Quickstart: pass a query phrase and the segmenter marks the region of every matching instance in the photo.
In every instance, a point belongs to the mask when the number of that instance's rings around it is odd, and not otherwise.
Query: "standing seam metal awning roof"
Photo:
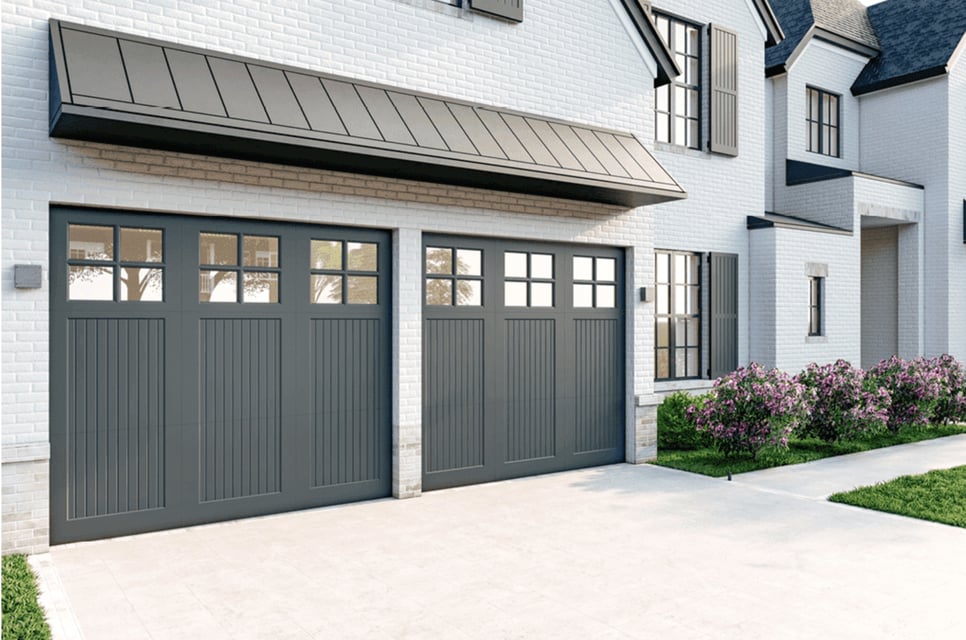
[[[50,136],[271,162],[630,206],[646,205],[687,197],[680,186],[633,135],[496,108],[112,32],[51,19]]]

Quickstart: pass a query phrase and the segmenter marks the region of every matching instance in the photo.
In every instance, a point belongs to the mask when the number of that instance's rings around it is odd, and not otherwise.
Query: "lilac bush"
[[[797,376],[797,380],[808,389],[812,400],[808,417],[802,421],[798,432],[803,436],[814,436],[828,442],[853,439],[859,436],[882,431],[885,427],[889,416],[890,396],[888,390],[876,386],[861,368],[853,367],[849,362],[840,359],[833,364],[820,366],[814,363],[809,365],[806,370]]]
[[[932,420],[939,423],[966,422],[966,369],[952,356],[945,354],[930,360],[928,366],[932,368],[939,379],[940,389],[940,394],[933,409]]]
[[[690,412],[696,422],[698,431],[709,434],[715,446],[727,455],[747,452],[756,457],[764,447],[787,449],[789,436],[807,411],[809,405],[805,387],[789,375],[775,369],[767,370],[756,362],[716,380],[703,407],[692,408]]]
[[[919,426],[928,426],[934,410],[942,394],[943,388],[940,372],[929,360],[921,357],[908,361],[895,356],[880,362],[868,371],[869,376],[879,387],[888,391],[891,399],[888,415],[887,425],[890,432],[897,433],[904,425]]]

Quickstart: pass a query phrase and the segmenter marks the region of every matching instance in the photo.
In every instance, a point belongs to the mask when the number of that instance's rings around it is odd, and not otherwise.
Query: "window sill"
[[[706,379],[681,379],[683,380],[659,381],[655,381],[654,388],[655,394],[664,394],[681,391],[709,390],[712,386],[714,381]]]
[[[654,141],[654,151],[672,153],[686,156],[691,155],[697,157],[703,157],[707,154],[701,149],[697,149],[679,145],[663,142]]]

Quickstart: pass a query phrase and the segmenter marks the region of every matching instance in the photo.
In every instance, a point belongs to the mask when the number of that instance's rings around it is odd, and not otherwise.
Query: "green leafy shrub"
[[[810,397],[804,386],[789,375],[776,369],[766,369],[755,362],[718,379],[703,406],[692,411],[699,431],[710,435],[716,448],[727,456],[749,452],[755,459],[765,448],[780,451],[788,450],[790,435],[810,409]]]
[[[2,557],[2,640],[45,640],[51,637],[50,630],[37,600],[37,591],[35,578],[24,555],[11,555]]]
[[[801,422],[795,435],[805,437],[817,437],[827,442],[855,440],[859,436],[872,435],[884,430],[888,417],[890,398],[887,390],[877,387],[861,368],[853,367],[849,362],[840,359],[833,364],[823,365],[811,364],[796,378],[810,393],[811,406],[808,417]]]
[[[689,408],[703,406],[705,396],[693,396],[683,391],[678,391],[667,396],[657,410],[658,440],[658,449],[691,450],[697,450],[710,445],[710,438],[705,434],[697,431],[695,420],[689,414]]]

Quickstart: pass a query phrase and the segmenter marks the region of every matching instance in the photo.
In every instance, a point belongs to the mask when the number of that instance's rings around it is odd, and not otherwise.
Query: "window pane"
[[[828,127],[823,127],[822,149],[825,154],[831,154],[831,141],[830,137],[831,129]]]
[[[834,96],[827,96],[828,104],[828,113],[827,122],[833,126],[838,126],[838,98]]]
[[[593,280],[593,259],[589,257],[573,257],[573,276],[574,280]]]
[[[674,345],[677,347],[683,347],[687,346],[688,326],[688,319],[675,319],[674,324]]]
[[[688,91],[684,86],[675,86],[673,90],[674,92],[674,116],[686,116],[686,107],[688,96],[687,97]]]
[[[657,347],[668,347],[670,343],[670,321],[666,318],[658,318],[656,322],[657,332]]]
[[[90,226],[84,225],[69,225],[69,249],[68,258],[73,259],[96,260],[113,260],[114,256],[113,239],[113,227]]]
[[[243,278],[243,302],[248,303],[276,303],[279,301],[278,294],[278,273],[274,272],[245,272]]]
[[[426,283],[426,303],[429,305],[443,305],[447,306],[452,304],[452,289],[453,283],[451,279],[427,278]]]
[[[666,112],[670,112],[670,90],[668,85],[663,85],[655,90],[655,102],[657,110]]]
[[[819,99],[818,92],[813,89],[807,89],[808,97],[808,118],[811,120],[818,120],[819,110]]]
[[[609,258],[597,258],[597,275],[596,280],[604,282],[614,282],[616,279],[616,260]]]
[[[163,270],[134,267],[121,267],[121,278],[120,299],[126,301],[163,301]],[[122,253],[123,251],[123,239],[122,241]]]
[[[686,142],[687,126],[688,122],[686,118],[682,116],[674,116],[674,132],[672,141],[676,144],[685,144]]]
[[[810,314],[810,328],[809,332],[814,335],[818,335],[820,332],[820,313],[818,308],[812,308]]]
[[[312,274],[311,280],[310,302],[317,304],[341,304],[342,300],[342,275],[326,275]]]
[[[665,349],[661,349],[657,351],[657,364],[656,377],[661,378],[670,378],[669,359],[669,352]]]
[[[674,268],[674,283],[683,284],[687,282],[687,264],[689,256],[681,254],[673,254]]]
[[[829,155],[835,156],[839,156],[838,129],[830,129],[830,141],[828,151]]]
[[[809,136],[808,151],[819,152],[819,134],[820,128],[817,123],[809,123]]]
[[[616,286],[612,285],[597,285],[597,302],[596,306],[599,308],[611,308],[615,307]]]
[[[699,124],[697,120],[692,119],[688,121],[688,127],[687,138],[685,143],[688,147],[695,148],[700,148],[699,128]]]
[[[670,254],[662,253],[658,253],[656,256],[656,283],[668,283],[670,276]]]
[[[670,291],[671,287],[669,285],[657,286],[657,313],[662,315],[670,313]]]
[[[700,335],[699,337],[700,324],[698,320],[693,319],[688,321],[688,329],[687,342],[689,346],[695,347],[700,345]]]
[[[199,243],[199,263],[214,265],[238,265],[237,244],[238,236],[234,234],[201,233]]]
[[[427,247],[426,252],[426,273],[435,274],[453,274],[452,255],[452,250],[448,248]]]
[[[479,250],[465,249],[457,249],[457,274],[463,275],[482,276],[482,252]]]
[[[378,271],[378,246],[373,243],[369,243],[349,242],[347,246],[347,256],[348,270],[357,271],[365,271],[374,272]]]
[[[697,286],[692,286],[688,287],[689,291],[688,306],[686,313],[691,314],[697,314],[699,310],[699,299],[700,291]]]
[[[656,116],[656,140],[663,142],[671,142],[670,137],[670,116],[663,113],[658,113]]]
[[[311,240],[311,256],[310,261],[312,269],[342,270],[342,241],[318,240]]]
[[[675,377],[686,377],[689,375],[686,367],[686,349],[679,349],[674,352]]]
[[[686,38],[686,30],[687,28],[685,24],[681,22],[673,22],[673,29],[674,32],[673,37],[673,45],[674,51],[683,51],[685,46]]]
[[[505,277],[522,278],[527,277],[527,254],[523,253],[509,252],[505,252]]]
[[[121,227],[120,232],[120,260],[127,262],[163,262],[163,252],[162,247],[163,235],[162,230]]]
[[[674,287],[673,300],[673,314],[684,314],[688,313],[687,308],[687,287],[683,285],[677,285]]]
[[[697,55],[699,47],[699,30],[694,27],[687,27],[687,37],[686,52],[690,55]]]
[[[661,16],[656,16],[656,22],[658,30],[666,45],[670,46],[670,24],[668,18]]]
[[[531,284],[531,307],[553,307],[553,283],[543,283],[535,282]]]
[[[462,306],[482,306],[482,281],[474,280],[457,280],[456,284],[457,294],[457,305]]]
[[[505,306],[515,306],[513,307],[527,306],[527,283],[523,282],[505,282]]]
[[[114,287],[113,268],[109,267],[77,266],[70,266],[68,277],[69,282],[68,291],[68,300],[114,300]]]
[[[699,371],[698,354],[698,349],[687,349],[687,370],[686,375],[690,377],[693,376],[697,376]]]
[[[251,267],[279,267],[279,249],[277,237],[257,236],[245,236],[243,242],[244,251],[243,262],[244,266]]]
[[[378,278],[375,276],[357,276],[351,275],[347,277],[348,283],[347,304],[377,304],[377,288]]]
[[[700,261],[698,256],[694,255],[688,257],[688,271],[687,282],[690,284],[699,284],[699,267]]]
[[[587,308],[593,306],[593,285],[587,284],[573,284],[573,306],[577,308]]]
[[[687,93],[686,115],[692,118],[697,118],[699,115],[699,94],[697,90],[688,90]]]
[[[531,277],[542,279],[553,279],[553,256],[546,254],[533,254],[530,256],[531,262]]]
[[[202,270],[199,274],[199,301],[204,302],[237,302],[237,273],[233,271]]]

